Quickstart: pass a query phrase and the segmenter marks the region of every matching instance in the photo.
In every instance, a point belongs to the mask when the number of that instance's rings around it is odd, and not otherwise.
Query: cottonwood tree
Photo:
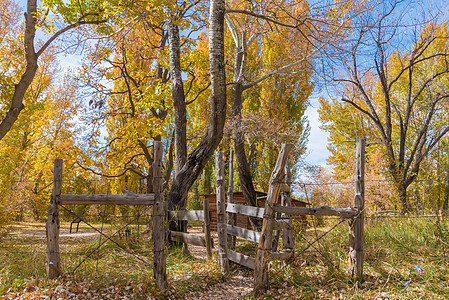
[[[90,110],[85,119],[100,127],[105,126],[107,133],[107,144],[99,148],[97,144],[92,143],[90,150],[93,155],[99,158],[96,162],[88,159],[79,162],[83,167],[97,163],[98,173],[107,177],[136,176],[146,180],[147,185],[146,192],[152,192],[152,186],[151,182],[153,157],[150,149],[152,140],[170,139],[170,132],[166,128],[171,122],[170,112],[168,68],[165,67],[164,56],[166,49],[167,34],[165,28],[162,11],[156,8],[150,9],[146,6],[137,5],[119,10],[121,17],[118,21],[111,22],[109,31],[113,34],[96,36],[95,31],[86,32],[86,38],[91,38],[91,47],[85,51],[87,54],[79,76],[87,95],[90,99]]]
[[[198,145],[187,156],[184,164],[177,167],[178,169],[169,192],[167,200],[170,206],[184,205],[183,203],[191,186],[198,177],[209,159],[210,159],[223,136],[223,132],[226,116],[226,83],[224,55],[224,26],[225,4],[225,0],[210,0],[209,17],[209,25],[208,32],[209,36],[210,88],[210,113],[206,131]],[[169,30],[170,60],[171,74],[179,74],[178,66],[180,66],[178,54],[176,54],[179,50],[177,41],[180,41],[176,33],[177,29],[173,27]],[[180,107],[175,106],[175,110],[183,109],[186,104],[184,100]],[[182,85],[182,83],[178,82],[171,84]],[[187,126],[182,120],[181,126]],[[174,112],[178,114],[182,116],[182,112]],[[176,93],[176,86],[172,93]],[[170,26],[177,26],[173,24]],[[177,94],[172,95],[176,97]]]
[[[42,11],[37,10],[37,0],[27,0],[27,10],[25,14],[25,23],[23,36],[24,50],[24,55],[26,63],[25,69],[20,79],[17,83],[10,83],[14,88],[14,92],[10,100],[5,114],[2,118],[0,125],[0,141],[7,134],[17,119],[20,113],[24,108],[23,100],[28,89],[36,74],[38,67],[38,60],[50,45],[60,36],[71,29],[88,24],[99,24],[104,22],[98,10],[89,10],[72,18],[70,24],[63,27],[55,32],[36,50],[35,45],[36,26],[45,26],[48,25],[47,19],[48,15]],[[52,31],[52,26],[47,26],[48,32]]]
[[[343,102],[349,104],[345,107],[364,116],[363,126],[371,128],[370,142],[382,144],[387,163],[388,174],[396,187],[403,213],[408,210],[407,189],[417,177],[423,161],[449,131],[446,113],[449,95],[447,86],[449,69],[448,56],[448,32],[446,24],[439,24],[432,20],[425,20],[416,25],[407,23],[409,19],[404,11],[410,11],[407,2],[385,3],[376,15],[372,14],[354,27],[353,41],[348,43],[347,54],[339,61],[346,69],[347,78],[334,73],[333,80],[344,85]],[[361,126],[360,118],[353,124]]]
[[[226,22],[234,43],[234,59],[232,90],[232,115],[235,151],[241,189],[248,204],[256,206],[256,195],[253,183],[254,179],[251,169],[251,158],[255,157],[255,144],[249,145],[248,158],[245,148],[246,140],[250,139],[250,131],[245,132],[251,122],[245,122],[244,111],[259,110],[260,118],[275,119],[286,128],[290,129],[291,136],[285,138],[281,133],[277,142],[291,142],[297,145],[295,158],[304,153],[305,149],[304,144],[307,137],[307,125],[303,117],[308,99],[313,89],[312,77],[313,69],[313,60],[331,43],[337,43],[344,31],[344,25],[349,21],[350,11],[347,1],[342,1],[338,4],[311,8],[306,0],[297,2],[259,1],[254,2],[233,1],[228,4]],[[261,179],[270,177],[266,162],[273,167],[276,160],[276,142],[270,146],[266,135],[266,142],[259,140],[258,150],[260,159],[264,161],[267,172],[258,175]],[[255,132],[258,128],[252,128]]]

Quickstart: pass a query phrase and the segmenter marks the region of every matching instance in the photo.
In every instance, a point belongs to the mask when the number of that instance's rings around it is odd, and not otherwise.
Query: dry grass
[[[366,225],[365,280],[364,284],[355,284],[347,278],[348,229],[346,223],[340,225],[302,254],[303,249],[318,236],[334,225],[333,220],[326,223],[316,232],[310,229],[296,236],[296,257],[288,262],[271,262],[271,289],[263,298],[273,299],[449,299],[449,268],[448,222],[443,223],[439,228],[435,219],[396,219],[371,222]],[[65,275],[58,280],[50,281],[45,279],[45,231],[43,223],[14,223],[9,229],[9,234],[2,239],[0,246],[0,294],[10,298],[43,295],[51,298],[62,296],[83,299],[126,299],[168,298],[183,299],[218,287],[217,283],[223,281],[216,261],[186,255],[179,249],[170,249],[167,258],[167,270],[171,289],[165,294],[158,293],[153,280],[151,243],[148,238],[137,233],[137,227],[132,227],[132,236],[116,236],[117,242],[127,251],[108,241],[96,252],[86,259],[86,253],[90,253],[105,239],[86,226],[81,224],[79,234],[68,234],[68,223],[61,224],[61,239],[62,265]],[[238,242],[238,250],[254,256],[256,249],[255,244]],[[234,274],[252,276],[251,271],[238,267],[233,267]],[[110,233],[120,227],[106,224],[103,229]],[[72,274],[73,269],[84,259],[84,263]],[[132,250],[134,255],[127,253]]]

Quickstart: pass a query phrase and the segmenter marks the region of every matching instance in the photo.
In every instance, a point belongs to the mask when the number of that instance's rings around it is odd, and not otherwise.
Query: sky
[[[307,155],[304,160],[309,164],[314,165],[319,165],[324,167],[326,165],[326,161],[330,153],[327,148],[328,133],[320,129],[320,123],[318,113],[318,106],[319,108],[318,98],[309,99],[310,104],[305,113],[305,115],[309,121],[311,129],[307,146]]]

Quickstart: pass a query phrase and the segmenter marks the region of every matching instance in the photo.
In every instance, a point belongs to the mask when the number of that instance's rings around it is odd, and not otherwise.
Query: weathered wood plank
[[[251,241],[258,243],[260,238],[260,232],[258,232],[251,230],[231,225],[227,225],[227,231],[229,235],[231,235],[245,239]]]
[[[206,245],[206,250],[208,259],[212,259],[212,247],[211,226],[211,220],[208,199],[204,198],[203,200],[203,204],[204,224],[205,239]]]
[[[54,181],[53,190],[51,196],[51,201],[47,211],[46,235],[47,241],[47,254],[46,269],[47,275],[49,279],[53,279],[59,276],[61,272],[60,265],[59,236],[59,230],[60,226],[59,213],[58,206],[56,200],[57,196],[60,195],[62,189],[63,165],[63,161],[60,159],[55,159],[54,164],[54,171],[53,169]]]
[[[182,210],[180,211],[169,211],[169,218],[171,218],[179,220],[187,221],[191,220],[195,220],[204,221],[204,212],[202,209],[201,211],[199,210],[190,211],[186,210]]]
[[[227,196],[228,204],[233,202],[233,191],[234,179],[233,181],[234,175],[234,149],[230,147],[229,166],[229,176]],[[237,225],[237,215],[233,213],[229,213],[228,216],[228,224],[231,225]],[[235,248],[236,242],[236,238],[233,236],[228,235],[228,247],[231,248]]]
[[[335,208],[324,206],[316,208],[298,207],[289,207],[285,206],[275,205],[273,209],[277,212],[289,214],[294,215],[316,215],[335,216],[339,216],[345,218],[352,218],[358,214],[357,210],[350,208]]]
[[[166,272],[166,259],[165,252],[166,240],[165,223],[167,207],[163,197],[162,190],[162,142],[158,141],[153,141],[153,155],[154,159],[153,168],[153,179],[154,197],[153,220],[153,275],[159,290],[164,291],[168,289],[168,280]]]
[[[177,242],[181,242],[198,246],[205,247],[206,247],[206,241],[204,236],[202,236],[190,234],[183,232],[173,231],[169,231],[170,236],[171,240]]]
[[[356,218],[351,222],[349,231],[350,235],[349,265],[349,278],[358,281],[363,281],[364,239],[364,222],[365,210],[364,212],[365,198],[364,171],[365,171],[365,139],[357,138],[356,153],[355,191],[354,208],[357,210],[358,214]]]
[[[234,203],[228,203],[226,210],[229,213],[236,213],[253,217],[262,218],[263,218],[264,212],[264,208],[257,207]]]
[[[293,233],[293,228],[292,219],[290,214],[282,213],[280,218],[286,221],[287,225],[282,231],[283,241],[283,247],[284,251],[289,252],[293,255],[294,251],[294,241],[295,241]],[[285,183],[290,189],[292,181],[292,176],[290,166],[288,161],[285,166]],[[282,193],[282,202],[283,206],[288,207],[292,207],[292,200],[290,196],[290,191]]]
[[[270,253],[270,257],[274,260],[285,260],[289,259],[293,256],[294,252],[290,249],[285,249],[287,250],[282,250],[278,252],[272,252]]]
[[[254,270],[255,266],[255,258],[230,250],[228,255],[230,260],[241,265]]]
[[[285,166],[287,161],[287,157],[293,146],[292,144],[283,144],[278,156],[277,162],[270,178],[269,188],[267,197],[261,234],[256,258],[254,276],[254,291],[257,296],[264,294],[267,291],[269,283],[268,271],[269,253],[272,248],[274,217],[274,212],[273,207],[278,199],[280,191],[280,183],[283,179]]]
[[[84,195],[72,195],[68,194],[64,195],[58,195],[56,198],[59,204],[65,205],[86,204],[97,204],[120,205],[150,205],[154,204],[154,200],[155,198],[154,194],[137,194],[129,192],[125,193],[122,195],[98,194]]]
[[[229,277],[230,273],[228,256],[227,233],[225,202],[224,174],[223,165],[223,153],[219,151],[216,154],[216,188],[217,210],[217,224],[218,246],[218,255],[220,267],[222,273],[225,277]]]

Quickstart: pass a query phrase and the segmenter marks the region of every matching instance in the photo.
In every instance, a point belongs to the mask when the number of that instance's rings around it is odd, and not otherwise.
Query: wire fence
[[[73,208],[62,207],[62,217],[69,222],[79,217],[90,229],[98,234],[99,239],[95,240],[96,246],[87,252],[60,252],[61,255],[74,256],[82,256],[82,260],[73,268],[72,272],[76,271],[85,261],[100,251],[104,254],[117,254],[117,251],[109,251],[101,249],[108,241],[113,244],[121,251],[135,258],[146,266],[151,266],[150,262],[140,256],[143,255],[151,255],[151,251],[133,251],[115,239],[119,233],[132,224],[139,224],[142,220],[145,224],[145,212],[134,214],[122,214],[115,210],[109,210],[97,208],[94,213],[88,211],[76,212]],[[438,222],[443,221],[438,226],[441,233],[443,227],[448,225],[445,214],[438,212],[442,204],[437,202],[431,190],[417,195],[410,204],[410,213],[404,215],[393,204],[388,202],[391,198],[391,182],[384,180],[366,180],[366,205],[366,222],[383,222],[422,219],[433,219]],[[310,206],[319,207],[323,205],[334,207],[350,207],[353,202],[355,181],[333,182],[312,182],[292,181],[291,183],[295,196],[305,201]],[[315,217],[307,217],[308,226],[313,229],[314,236],[307,238],[303,231],[303,223],[292,227],[296,238],[302,241],[303,249],[297,249],[291,261],[295,261],[308,253],[315,253],[331,264],[328,253],[319,244],[334,231],[346,224],[347,220],[339,217]],[[88,179],[62,180],[69,184],[85,182],[99,183],[87,192],[110,194],[114,191],[112,187],[115,183],[119,188],[130,187],[131,191],[141,193],[141,189],[146,189],[146,183],[139,180],[129,180],[114,178],[103,178],[99,179]],[[33,255],[45,255],[45,251],[4,250],[0,249],[0,253],[5,254],[9,253]],[[104,231],[103,225],[108,222],[115,222],[117,227],[114,233]],[[53,183],[48,180],[39,180],[37,181],[20,181],[20,183]],[[325,227],[331,227],[318,233],[317,228],[323,225],[323,218],[327,222]],[[437,259],[442,257],[447,260],[445,253],[440,256],[436,255],[427,257]],[[101,230],[96,227],[92,222],[101,222]],[[35,215],[32,217],[45,219],[47,215]],[[419,180],[424,183],[433,184],[431,180]],[[0,214],[0,217],[11,217],[11,214]],[[411,252],[411,255],[421,256],[419,254]],[[428,206],[422,206],[425,201]]]

